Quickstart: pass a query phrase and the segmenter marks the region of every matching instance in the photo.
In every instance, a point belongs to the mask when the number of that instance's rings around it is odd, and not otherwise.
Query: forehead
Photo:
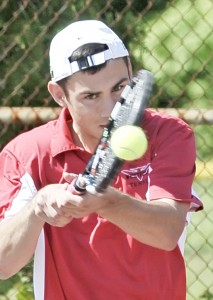
[[[89,88],[95,91],[97,88],[98,90],[101,88],[112,87],[119,82],[122,78],[127,79],[128,79],[128,69],[126,64],[123,58],[118,58],[120,59],[109,60],[106,65],[105,67],[93,74],[86,72],[79,71],[71,76],[70,77],[67,82],[67,87],[72,90],[77,90],[75,89],[86,87],[84,88]]]

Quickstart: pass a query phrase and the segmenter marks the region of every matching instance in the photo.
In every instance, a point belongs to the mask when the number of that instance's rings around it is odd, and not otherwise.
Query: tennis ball
[[[124,125],[122,126],[117,128],[112,134],[110,141],[110,145],[112,150],[117,157],[124,160],[128,161],[132,161],[137,159],[144,155],[147,149],[148,144],[146,136],[143,130],[139,127],[131,125]]]

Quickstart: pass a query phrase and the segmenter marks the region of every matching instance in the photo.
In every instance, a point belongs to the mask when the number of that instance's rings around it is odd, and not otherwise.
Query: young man
[[[54,99],[63,109],[58,119],[18,136],[3,149],[0,158],[0,278],[6,279],[20,270],[34,255],[34,278],[35,300],[54,300],[73,299],[77,300],[160,299],[184,300],[186,295],[185,270],[180,239],[183,235],[187,214],[191,210],[198,210],[203,205],[190,193],[195,171],[195,145],[192,131],[185,122],[147,109],[141,124],[147,135],[149,143],[148,151],[141,159],[125,163],[113,184],[104,193],[95,195],[87,192],[83,195],[74,195],[66,188],[76,175],[82,172],[96,146],[112,110],[122,91],[132,75],[128,51],[116,34],[100,21],[80,21],[72,24],[57,34],[51,43],[50,52],[51,80],[48,84],[48,89]]]

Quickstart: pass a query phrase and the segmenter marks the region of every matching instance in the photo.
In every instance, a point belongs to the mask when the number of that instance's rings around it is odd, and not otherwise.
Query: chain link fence
[[[188,237],[185,252],[185,257],[187,269],[187,300],[208,299],[213,299],[213,191],[213,92],[212,88],[213,82],[213,4],[212,0],[178,0],[174,1],[152,0],[143,1],[139,0],[108,0],[104,1],[80,0],[66,0],[62,1],[54,0],[2,0],[0,6],[0,43],[1,47],[0,60],[0,87],[1,93],[0,116],[0,149],[17,134],[52,119],[57,117],[60,110],[48,94],[46,86],[49,79],[48,51],[50,41],[56,32],[72,21],[86,19],[100,19],[107,23],[123,38],[131,53],[134,71],[141,68],[149,69],[154,73],[156,81],[151,106],[155,109],[166,111],[183,119],[191,125],[195,133],[197,146],[197,170],[194,188],[203,201],[205,206],[203,211],[193,215],[188,231]],[[33,299],[31,286],[32,270],[30,265],[12,278],[6,281],[0,281],[0,299]]]

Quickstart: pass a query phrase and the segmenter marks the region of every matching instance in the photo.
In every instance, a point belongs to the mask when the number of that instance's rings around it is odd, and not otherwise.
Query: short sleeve
[[[163,120],[159,127],[157,127],[153,135],[151,136],[152,154],[150,177],[149,194],[150,200],[160,198],[171,198],[177,200],[191,202],[192,198],[192,185],[195,174],[195,164],[196,154],[195,141],[193,132],[189,126],[180,120],[171,118],[169,119]]]
[[[1,220],[16,213],[25,205],[28,200],[32,198],[33,194],[29,184],[31,178],[27,173],[22,165],[14,154],[7,149],[4,149],[0,154],[0,220]]]

